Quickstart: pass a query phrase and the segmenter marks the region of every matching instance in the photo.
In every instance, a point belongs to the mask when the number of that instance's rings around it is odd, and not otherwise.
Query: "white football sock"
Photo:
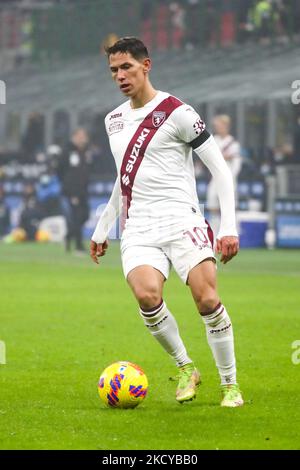
[[[152,334],[167,352],[175,361],[177,366],[179,367],[192,362],[188,355],[179,333],[176,320],[168,309],[164,301],[162,301],[158,306],[148,311],[139,310],[146,326]]]
[[[212,313],[202,316],[204,322],[206,326],[206,330],[208,342],[213,354],[221,379],[221,385],[230,384],[236,384],[236,364],[234,350],[234,342],[232,325],[228,314],[224,306],[220,303]]]

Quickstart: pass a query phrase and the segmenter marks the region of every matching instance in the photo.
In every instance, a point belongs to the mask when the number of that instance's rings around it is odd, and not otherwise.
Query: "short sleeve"
[[[108,125],[109,127],[109,118],[111,113],[110,113],[108,114],[107,114],[104,120],[104,124],[106,133],[109,138]]]
[[[190,105],[184,104],[177,108],[173,114],[173,119],[177,129],[179,139],[190,145],[194,149],[200,147],[210,136],[209,132],[206,130],[206,126],[204,122],[196,111]]]

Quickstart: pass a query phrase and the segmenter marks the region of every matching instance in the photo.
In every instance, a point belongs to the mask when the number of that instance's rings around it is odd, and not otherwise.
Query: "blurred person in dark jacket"
[[[58,168],[58,175],[62,184],[62,190],[64,197],[63,204],[67,225],[66,246],[66,250],[70,252],[72,239],[74,240],[77,252],[84,252],[82,237],[82,228],[89,216],[88,197],[89,165],[87,153],[89,139],[86,131],[82,128],[78,128],[72,135],[71,142],[67,145],[62,154]]]
[[[43,150],[44,144],[44,123],[43,118],[41,114],[36,112],[32,112],[29,117],[25,133],[22,138],[21,147],[21,151],[23,155],[23,162],[30,162],[34,163],[37,154]]]
[[[1,238],[6,235],[9,231],[10,227],[10,212],[8,207],[5,201],[3,188],[0,185],[0,238]]]
[[[57,176],[49,169],[46,173],[42,174],[36,189],[37,198],[42,214],[44,218],[59,215],[61,214],[61,184]]]
[[[19,228],[22,228],[26,233],[26,239],[30,241],[35,240],[35,236],[41,219],[41,214],[38,202],[36,196],[35,189],[33,185],[30,184],[25,187],[24,194],[24,201],[22,210],[20,216],[19,224]]]

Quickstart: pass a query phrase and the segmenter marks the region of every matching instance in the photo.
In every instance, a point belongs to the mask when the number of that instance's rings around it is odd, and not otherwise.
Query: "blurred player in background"
[[[235,197],[237,200],[237,190],[236,192],[238,175],[241,169],[242,161],[240,149],[240,145],[230,133],[231,125],[231,118],[227,115],[218,115],[213,118],[214,138],[230,170],[233,180],[235,193]],[[210,218],[209,220],[213,230],[217,232],[220,221],[219,212],[220,214],[220,209],[217,184],[214,178],[212,178],[208,186],[207,193],[207,206],[210,213]]]
[[[66,250],[70,251],[72,242],[74,239],[76,251],[79,254],[84,252],[82,236],[82,229],[84,224],[88,218],[89,214],[88,199],[88,191],[89,171],[87,154],[87,150],[89,139],[86,131],[82,128],[78,128],[72,133],[71,141],[64,150],[60,158],[57,170],[62,186],[64,198],[63,202],[67,225],[66,246]]]
[[[94,262],[99,263],[99,257],[105,255],[108,245],[107,239],[110,229],[121,211],[121,197],[123,214],[126,221],[121,241],[121,249],[124,274],[138,302],[142,319],[151,333],[177,364],[179,381],[176,392],[176,399],[179,403],[194,399],[200,375],[188,354],[179,333],[176,321],[163,299],[163,287],[172,265],[184,283],[188,285],[206,327],[208,342],[212,350],[221,379],[222,406],[232,407],[241,406],[243,401],[236,379],[236,367],[232,326],[228,313],[219,298],[216,288],[216,261],[214,253],[212,232],[200,211],[196,190],[192,154],[192,148],[213,174],[217,184],[221,208],[221,225],[217,241],[217,250],[221,255],[221,262],[226,263],[237,254],[239,245],[235,221],[234,191],[231,174],[213,138],[205,128],[205,124],[193,108],[167,93],[154,89],[149,80],[151,61],[145,45],[136,38],[123,38],[116,42],[107,52],[112,78],[128,100],[106,116],[105,123],[118,174],[112,195],[98,222],[90,244],[90,253]]]
[[[8,206],[5,200],[5,194],[3,189],[1,185],[0,188],[0,239],[6,235],[9,231],[10,227],[10,211]]]

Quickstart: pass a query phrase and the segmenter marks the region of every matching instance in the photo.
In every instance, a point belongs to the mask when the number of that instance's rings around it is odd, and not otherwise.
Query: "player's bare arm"
[[[92,240],[90,242],[90,255],[93,261],[97,264],[99,264],[99,259],[97,258],[104,256],[108,247],[108,241],[106,240],[102,243],[97,243]]]

